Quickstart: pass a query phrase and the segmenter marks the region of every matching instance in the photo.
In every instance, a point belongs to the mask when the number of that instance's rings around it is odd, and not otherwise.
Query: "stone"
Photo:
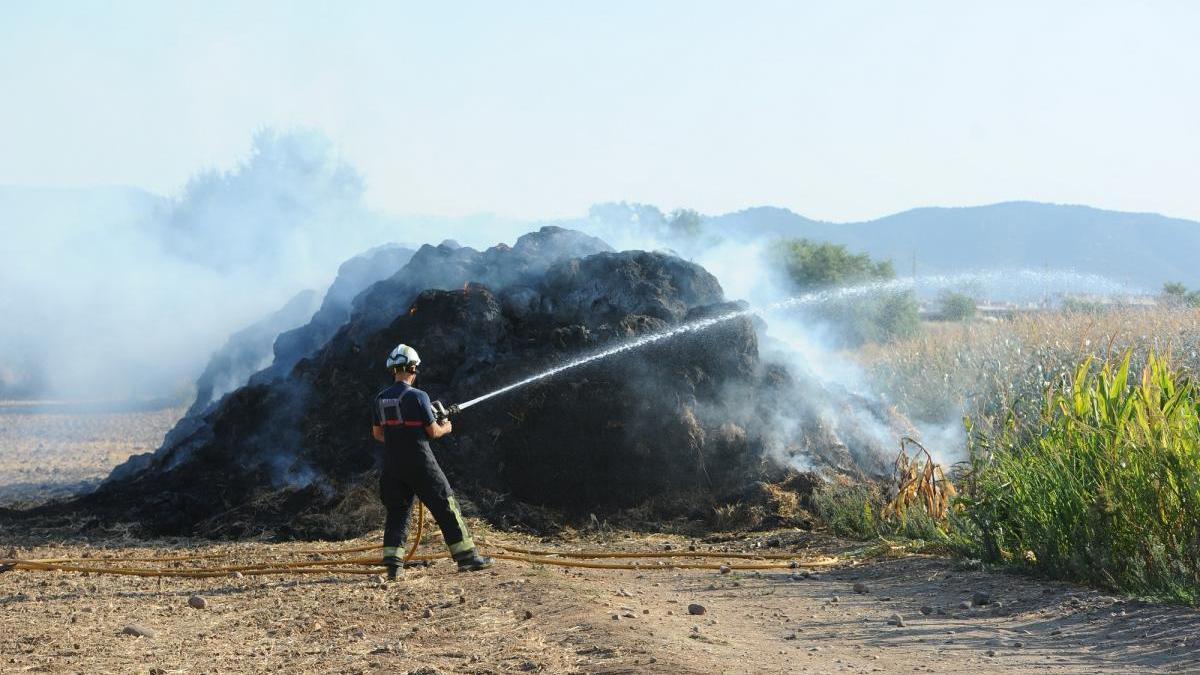
[[[433,618],[434,614],[432,608],[426,608],[423,613],[422,616],[427,619]]]
[[[958,606],[959,609],[971,609],[973,606],[971,600],[965,600],[960,602]]]
[[[696,603],[692,603],[688,605],[688,613],[691,615],[704,615],[707,611],[706,607],[700,604]]]
[[[525,610],[522,615],[524,620],[529,620],[533,618],[533,614],[531,610]]]
[[[870,587],[865,583],[860,581],[853,584],[853,589],[855,593],[866,594],[870,592]]]
[[[921,614],[925,615],[929,615],[933,614],[934,610],[931,606],[925,605],[920,608]]]
[[[208,608],[208,603],[207,599],[199,595],[193,595],[188,598],[187,602],[188,606],[194,609],[202,610]]]
[[[985,591],[975,591],[972,596],[972,604],[976,606],[983,606],[991,603],[991,597],[989,593]]]
[[[136,624],[131,624],[123,627],[120,634],[133,636],[152,638],[155,634],[153,630],[144,627]]]
[[[719,573],[723,575],[731,573],[731,568],[727,565],[721,565],[719,569]]]
[[[893,625],[899,627],[905,627],[904,619],[902,615],[898,613],[894,613],[889,617],[888,624]]]

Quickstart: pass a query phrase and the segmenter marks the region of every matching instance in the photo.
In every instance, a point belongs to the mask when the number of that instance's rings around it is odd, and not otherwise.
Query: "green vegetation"
[[[896,275],[890,261],[873,261],[867,254],[851,254],[844,246],[801,239],[781,241],[778,250],[780,264],[799,292],[816,291],[831,288],[893,279]],[[915,335],[920,327],[917,300],[908,290],[852,298],[844,301],[824,303],[813,314],[834,326],[846,346],[856,346],[871,342],[886,342]]]
[[[672,236],[695,239],[700,236],[703,230],[702,218],[697,211],[689,209],[679,209],[672,212],[666,223],[667,232]]]
[[[1170,306],[1200,308],[1200,290],[1191,290],[1190,292],[1184,284],[1177,282],[1169,282],[1164,284],[1162,294],[1165,303]]]
[[[939,297],[940,313],[943,319],[954,321],[966,321],[974,318],[977,311],[976,301],[970,296],[962,293],[946,292]]]
[[[851,254],[845,246],[827,243],[817,243],[803,238],[783,242],[782,253],[785,270],[801,290],[812,290],[894,278],[895,274],[891,261],[873,261],[867,254]]]
[[[1023,565],[1052,576],[1076,579],[1119,590],[1195,602],[1200,596],[1200,394],[1192,383],[1180,377],[1167,360],[1151,354],[1138,383],[1129,383],[1130,356],[1117,368],[1107,365],[1097,374],[1089,361],[1080,366],[1073,380],[1050,389],[1040,418],[1028,425],[1015,417],[997,434],[975,434],[971,449],[972,474],[967,497],[960,502],[979,532],[978,551],[984,559]]]
[[[1200,604],[1200,376],[1200,310],[1153,310],[1113,310],[1099,323],[1094,316],[1070,313],[1022,317],[1000,324],[945,325],[906,342],[870,347],[859,354],[881,389],[911,418],[940,422],[948,410],[967,410],[968,458],[951,473],[959,492],[944,520],[933,524],[941,538],[929,532],[930,518],[920,502],[898,511],[878,488],[827,486],[815,500],[816,511],[835,533],[869,539],[913,539],[935,543],[962,556],[1025,569],[1040,575],[1086,582],[1115,591]],[[945,455],[955,448],[937,448]]]

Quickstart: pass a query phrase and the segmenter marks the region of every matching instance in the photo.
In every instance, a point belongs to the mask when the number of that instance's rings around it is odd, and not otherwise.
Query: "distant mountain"
[[[760,207],[705,219],[706,228],[726,235],[800,237],[843,244],[854,250],[893,260],[899,274],[909,273],[915,253],[918,273],[946,273],[999,268],[1064,269],[1097,274],[1155,293],[1165,281],[1182,281],[1190,287],[1200,287],[1200,267],[1195,260],[1200,250],[1200,222],[1166,217],[1158,214],[1108,211],[1089,207],[1029,202],[1009,202],[985,206],[954,208],[929,207],[910,210],[870,221],[839,224],[812,220],[777,207]]]

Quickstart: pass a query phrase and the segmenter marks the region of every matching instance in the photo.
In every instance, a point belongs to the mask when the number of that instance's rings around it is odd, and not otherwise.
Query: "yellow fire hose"
[[[800,561],[788,554],[686,551],[678,550],[622,552],[618,551],[571,551],[563,552],[523,548],[498,542],[487,546],[501,550],[489,552],[494,558],[533,564],[592,569],[619,570],[755,570],[788,569],[831,566],[839,562],[837,558],[827,557],[814,560]],[[192,556],[84,558],[80,557],[44,559],[0,559],[0,570],[54,571],[150,577],[205,578],[225,577],[235,574],[251,576],[294,574],[377,574],[383,559],[375,557],[271,562],[186,569],[119,567],[108,565],[119,562],[176,563],[232,557],[236,551]],[[443,559],[447,554],[416,554],[424,529],[424,505],[418,502],[416,534],[404,557],[405,562]],[[742,563],[676,562],[596,562],[596,559],[685,558],[751,560],[760,562]],[[336,549],[308,549],[285,553],[292,555],[343,555],[380,549],[378,544]]]

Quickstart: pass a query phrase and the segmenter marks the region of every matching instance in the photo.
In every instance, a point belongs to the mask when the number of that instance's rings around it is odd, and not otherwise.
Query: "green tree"
[[[1177,282],[1168,282],[1163,284],[1162,295],[1165,304],[1177,307],[1200,307],[1200,290],[1189,291],[1183,283]]]
[[[1162,294],[1168,298],[1183,300],[1187,296],[1188,290],[1184,284],[1179,282],[1167,282],[1163,284]]]
[[[939,299],[941,317],[951,321],[966,321],[974,318],[977,310],[976,300],[967,294],[954,292],[944,292]]]
[[[691,238],[698,237],[702,231],[702,219],[700,215],[697,211],[690,209],[677,209],[671,213],[670,219],[667,223],[668,232],[673,236]]]
[[[786,271],[800,291],[814,290],[843,285],[895,278],[895,273],[890,261],[872,261],[868,254],[852,254],[844,246],[828,243],[818,243],[803,238],[783,242],[781,253]]]
[[[890,261],[874,261],[869,255],[852,253],[844,246],[801,239],[781,241],[776,250],[779,262],[798,292],[805,292],[891,280],[896,274]],[[883,342],[915,334],[920,326],[917,302],[911,291],[883,290],[853,295],[843,300],[823,304],[813,310],[816,316],[836,327],[846,346],[857,346],[867,342]]]

